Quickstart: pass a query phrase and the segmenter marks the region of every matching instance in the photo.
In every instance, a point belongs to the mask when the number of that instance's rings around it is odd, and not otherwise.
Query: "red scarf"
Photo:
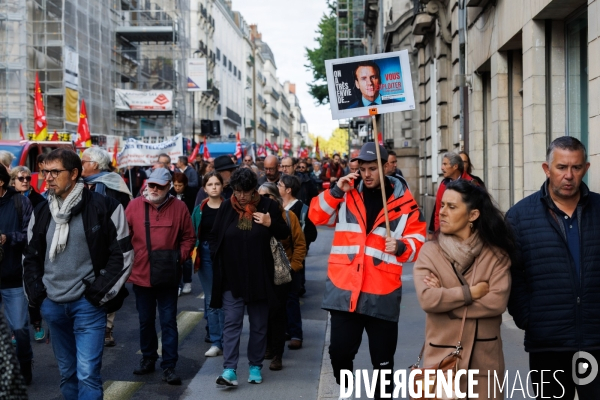
[[[249,202],[245,207],[241,206],[238,200],[234,194],[231,198],[231,203],[234,210],[238,212],[239,216],[239,220],[237,226],[240,230],[252,230],[252,224],[253,215],[257,210],[257,206],[259,202],[261,197],[256,190],[253,193]]]

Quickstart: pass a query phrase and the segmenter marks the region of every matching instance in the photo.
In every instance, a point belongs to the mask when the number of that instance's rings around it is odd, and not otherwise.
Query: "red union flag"
[[[207,143],[207,139],[205,135],[204,139],[203,148],[203,158],[206,162],[211,157],[208,148]]]
[[[236,149],[235,154],[234,154],[237,159],[240,159],[242,156],[242,149],[240,137],[240,133],[238,132],[237,131],[236,140],[237,138],[236,145]]]
[[[76,147],[89,147],[92,145],[91,140],[91,136],[87,116],[86,108],[84,99],[82,100],[80,114],[79,118],[78,133],[78,139],[76,142]]]
[[[271,145],[271,149],[275,152],[279,152],[279,148],[276,142],[275,142]]]
[[[265,139],[265,147],[269,149],[272,149],[272,146],[268,139]]]
[[[23,129],[22,125],[21,123],[19,127],[20,133],[19,131],[20,135],[20,140],[26,140],[26,139]]]
[[[34,93],[34,140],[39,141],[49,140],[48,139],[47,122],[44,108],[42,94],[39,81],[38,73],[36,72],[35,84]]]
[[[257,156],[260,157],[266,157],[267,155],[267,154],[266,150],[264,146],[259,146],[257,152]]]
[[[292,146],[289,140],[286,138],[284,142],[283,149],[287,151],[291,150]]]
[[[200,143],[199,141],[194,148],[194,149],[190,156],[189,157],[189,162],[194,162],[194,160],[198,154],[199,153]],[[191,143],[191,140],[187,142],[190,143]]]
[[[383,140],[382,134],[380,131],[378,134],[378,141],[379,145],[383,146],[384,145]]]

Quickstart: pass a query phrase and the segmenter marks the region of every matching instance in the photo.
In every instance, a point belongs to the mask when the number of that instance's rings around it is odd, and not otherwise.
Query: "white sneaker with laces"
[[[223,354],[223,350],[216,346],[211,346],[209,350],[205,353],[205,357],[215,357]]]
[[[183,294],[187,294],[191,293],[192,288],[191,283],[184,283],[184,285],[182,291]]]

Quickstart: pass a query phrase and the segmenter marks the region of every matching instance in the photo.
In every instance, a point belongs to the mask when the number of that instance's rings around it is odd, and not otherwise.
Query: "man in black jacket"
[[[72,150],[57,149],[48,154],[41,174],[46,180],[48,191],[48,200],[36,207],[29,223],[28,236],[28,246],[23,260],[24,276],[24,286],[31,306],[40,306],[52,334],[52,343],[61,376],[61,392],[66,399],[85,398],[103,398],[103,389],[100,373],[106,323],[106,313],[118,310],[127,292],[121,289],[130,274],[133,256],[128,227],[122,205],[113,199],[88,190],[85,186],[81,177],[82,167],[81,160]]]
[[[525,331],[525,349],[528,353],[533,387],[537,386],[538,398],[553,398],[573,399],[576,390],[580,400],[600,398],[600,378],[596,378],[600,352],[600,195],[590,191],[582,181],[590,165],[584,145],[576,138],[564,136],[554,140],[549,146],[543,168],[547,179],[539,191],[523,199],[508,211],[507,218],[515,234],[516,256],[511,269],[512,285],[508,308],[517,326]],[[590,367],[585,374],[585,362]]]
[[[32,370],[31,365],[33,356],[29,332],[27,315],[28,311],[27,300],[23,291],[22,268],[22,256],[27,237],[27,229],[32,211],[32,206],[28,198],[22,195],[9,186],[10,177],[4,165],[0,163],[0,244],[4,251],[4,256],[0,262],[0,300],[4,307],[4,312],[16,342],[16,351],[25,383],[29,384],[32,379]]]

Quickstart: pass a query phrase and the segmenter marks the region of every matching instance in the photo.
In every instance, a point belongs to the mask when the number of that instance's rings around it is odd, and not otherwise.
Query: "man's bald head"
[[[273,182],[279,179],[279,163],[277,157],[273,155],[270,155],[265,158],[264,162],[264,166],[265,174],[269,182]]]

